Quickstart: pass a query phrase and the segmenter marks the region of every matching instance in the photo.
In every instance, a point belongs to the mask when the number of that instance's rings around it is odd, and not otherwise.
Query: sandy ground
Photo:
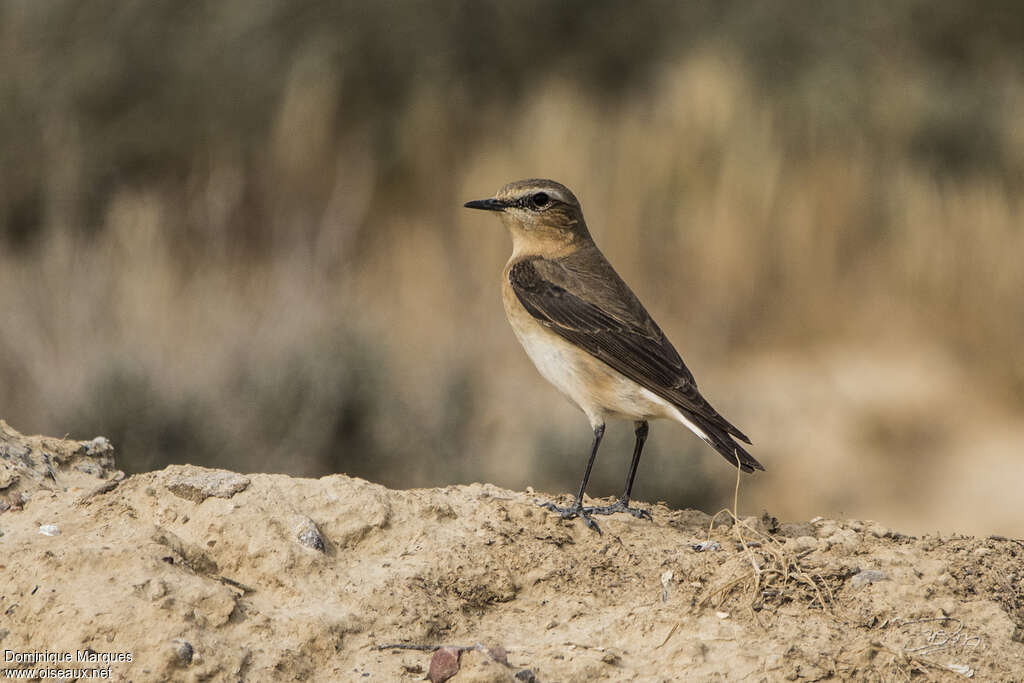
[[[715,524],[705,513],[652,506],[653,522],[620,515],[600,519],[603,536],[537,507],[538,494],[478,485],[400,492],[341,474],[313,480],[182,466],[120,479],[106,440],[80,442],[22,437],[0,421],[0,655],[0,671],[35,668],[31,655],[74,660],[48,664],[51,669],[98,667],[116,680],[440,680],[453,673],[452,681],[877,680],[1024,680],[1023,542],[1000,537],[904,536],[875,522],[822,519],[783,524],[767,515],[734,523],[723,513]],[[389,646],[455,646],[442,652]]]

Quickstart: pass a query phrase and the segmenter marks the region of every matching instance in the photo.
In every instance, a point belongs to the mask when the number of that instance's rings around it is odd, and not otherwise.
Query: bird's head
[[[464,207],[499,212],[502,220],[512,235],[514,253],[518,255],[531,254],[550,256],[566,253],[590,241],[590,237],[579,202],[571,191],[562,184],[546,179],[528,179],[510,183],[501,188],[494,198],[467,202]]]

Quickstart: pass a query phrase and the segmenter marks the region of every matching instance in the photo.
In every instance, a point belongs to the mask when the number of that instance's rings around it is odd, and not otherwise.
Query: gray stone
[[[325,552],[325,542],[322,535],[317,526],[312,520],[306,517],[300,517],[298,523],[295,528],[295,536],[299,543],[320,552]]]
[[[189,642],[182,639],[174,639],[171,644],[173,653],[176,660],[181,666],[189,666],[192,662],[194,654],[193,646]]]
[[[852,577],[850,581],[851,586],[856,587],[862,587],[877,582],[890,580],[889,576],[884,571],[876,570],[862,570]]]
[[[184,499],[199,503],[210,497],[228,499],[247,488],[250,483],[250,479],[242,475],[227,471],[184,466],[182,467],[168,468],[169,474],[165,482],[166,488],[174,494]]]

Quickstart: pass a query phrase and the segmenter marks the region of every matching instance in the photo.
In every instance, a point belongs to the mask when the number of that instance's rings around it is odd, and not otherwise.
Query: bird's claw
[[[563,520],[567,520],[579,517],[587,527],[601,535],[602,531],[596,522],[590,515],[593,508],[585,508],[581,505],[575,505],[571,507],[560,507],[551,502],[538,502],[538,505],[551,511],[558,513]]]
[[[654,521],[650,511],[646,509],[630,507],[625,500],[621,499],[612,505],[597,507],[588,507],[583,509],[584,513],[593,514],[607,515],[619,512],[626,512],[639,519],[645,519]]]

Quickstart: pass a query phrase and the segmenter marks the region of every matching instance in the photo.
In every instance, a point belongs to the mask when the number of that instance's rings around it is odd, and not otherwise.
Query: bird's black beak
[[[463,205],[467,208],[494,211],[502,211],[506,208],[506,204],[498,199],[491,198],[487,199],[470,201]]]

